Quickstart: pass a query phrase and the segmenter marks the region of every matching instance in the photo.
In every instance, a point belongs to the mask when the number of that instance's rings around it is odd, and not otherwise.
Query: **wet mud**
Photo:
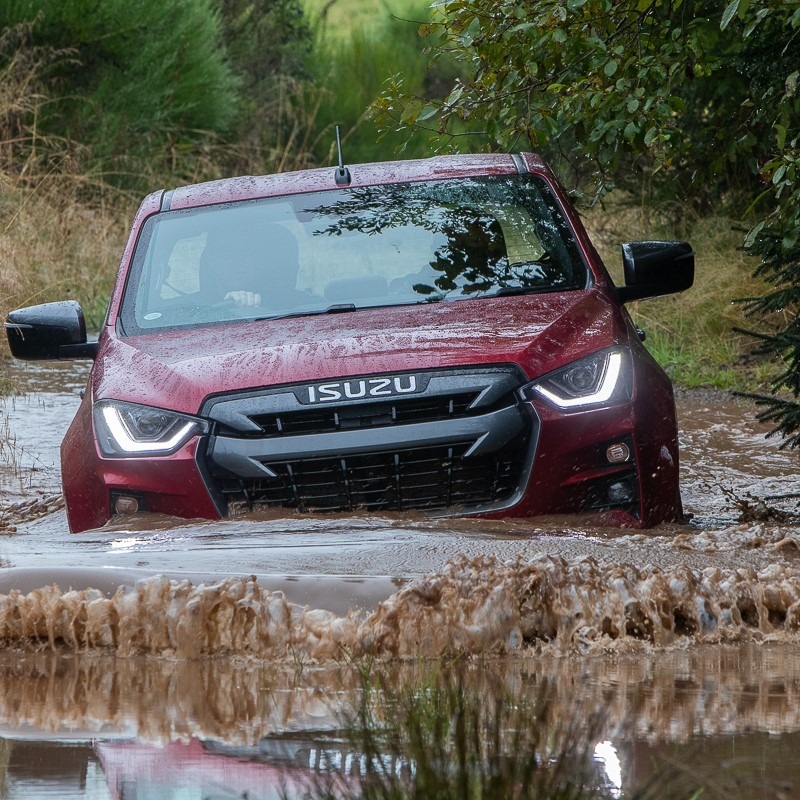
[[[0,634],[6,655],[0,658],[0,723],[10,744],[72,737],[108,743],[81,754],[84,786],[92,769],[101,788],[170,746],[191,764],[232,758],[280,771],[319,772],[326,737],[342,728],[342,711],[358,697],[365,663],[403,684],[424,659],[461,658],[469,673],[496,675],[505,692],[546,683],[558,699],[553,713],[604,719],[597,740],[611,742],[630,777],[667,741],[692,747],[708,736],[721,753],[734,741],[753,756],[751,780],[767,792],[763,760],[791,744],[800,728],[800,528],[797,505],[799,455],[777,448],[748,406],[720,393],[679,393],[683,501],[692,521],[644,532],[596,529],[578,518],[492,522],[477,519],[429,520],[415,515],[301,517],[275,514],[214,523],[149,517],[121,519],[104,529],[70,537],[58,489],[57,447],[78,402],[86,367],[60,364],[56,370],[25,367],[23,394],[5,400],[0,420],[7,433],[0,451]],[[276,775],[257,772],[246,781],[253,798],[259,781],[273,783]],[[143,751],[113,749],[119,737],[132,738]],[[784,769],[780,777],[800,791],[800,778]],[[98,787],[78,796],[117,796]],[[766,749],[760,735],[777,736]]]

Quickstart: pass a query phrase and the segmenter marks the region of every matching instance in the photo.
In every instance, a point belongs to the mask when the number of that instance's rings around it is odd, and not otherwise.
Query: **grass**
[[[363,680],[361,694],[342,718],[346,739],[360,766],[359,779],[345,783],[324,771],[315,775],[307,789],[305,798],[358,798],[362,800],[403,800],[407,798],[476,800],[500,798],[511,800],[607,800],[622,796],[630,800],[701,797],[702,787],[685,767],[661,766],[645,777],[619,773],[613,767],[619,764],[614,746],[605,740],[605,710],[599,706],[589,719],[563,697],[548,680],[511,685],[496,662],[454,660],[423,664],[416,678],[397,681],[395,676],[372,669]],[[624,730],[616,738],[626,742]]]
[[[387,130],[379,139],[379,130],[372,118],[370,106],[380,96],[387,82],[400,75],[408,91],[429,97],[445,92],[456,67],[441,58],[432,72],[427,72],[429,57],[424,51],[425,41],[418,36],[419,24],[430,19],[430,9],[426,0],[395,0],[384,2],[347,3],[337,0],[330,4],[321,4],[316,0],[308,0],[316,38],[314,55],[310,67],[318,93],[317,130],[329,133],[322,137],[316,152],[319,162],[325,164],[335,163],[333,128],[338,123],[341,127],[345,160],[351,163],[391,159],[400,151],[407,158],[431,155],[429,134],[408,130]],[[346,16],[337,18],[337,10]]]
[[[408,0],[304,0],[303,6],[312,25],[319,34],[339,40],[345,39],[354,32],[368,32],[372,29],[381,27],[392,19],[408,19],[409,4]],[[416,3],[417,8],[425,8],[429,3],[422,4]]]
[[[736,327],[749,327],[737,298],[763,292],[763,285],[751,276],[757,263],[740,249],[745,224],[722,216],[693,220],[678,226],[652,208],[631,207],[611,196],[603,209],[592,211],[584,220],[615,282],[623,283],[620,246],[621,242],[643,239],[688,239],[695,250],[696,266],[694,287],[680,294],[631,303],[629,309],[635,322],[646,334],[646,346],[675,382],[686,387],[712,387],[725,390],[766,391],[777,369],[776,365],[752,356],[754,342],[749,337],[733,332]]]
[[[79,168],[80,147],[57,137],[43,138],[36,123],[49,101],[41,85],[49,67],[61,57],[57,52],[28,45],[26,25],[0,32],[0,51],[7,57],[0,64],[0,313],[15,307],[68,298],[77,299],[84,305],[90,325],[99,326],[126,233],[127,221],[136,201],[119,195],[112,195],[107,187]]]
[[[102,321],[134,204],[126,203],[111,208],[87,203],[75,195],[68,181],[53,181],[40,184],[35,188],[7,185],[0,201],[0,217],[3,221],[0,231],[0,298],[4,312],[11,308],[62,299],[75,299],[82,303],[89,328],[97,329]]]

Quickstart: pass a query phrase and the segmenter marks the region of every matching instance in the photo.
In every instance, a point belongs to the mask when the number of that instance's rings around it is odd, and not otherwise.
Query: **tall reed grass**
[[[115,271],[125,232],[120,215],[128,216],[136,201],[108,187],[102,180],[80,169],[80,147],[71,141],[41,134],[37,122],[50,99],[43,88],[43,76],[53,64],[71,58],[67,52],[31,46],[28,26],[19,25],[0,34],[0,51],[6,56],[0,74],[0,314],[12,307],[73,297],[85,305],[90,324],[100,324],[110,282]]]
[[[748,388],[766,389],[776,369],[775,365],[752,355],[753,341],[733,329],[748,326],[738,299],[759,292],[761,285],[753,276],[754,260],[741,250],[743,222],[719,215],[685,219],[679,225],[668,209],[632,204],[629,199],[611,195],[602,208],[593,209],[584,220],[615,282],[623,284],[621,242],[643,239],[688,239],[695,251],[696,266],[694,287],[680,294],[632,303],[629,309],[634,320],[646,335],[645,344],[676,383],[686,387],[708,386],[726,390]]]
[[[499,663],[466,662],[459,659],[428,664],[415,679],[398,681],[374,665],[363,672],[363,689],[350,712],[343,715],[343,731],[359,775],[347,782],[322,770],[309,781],[305,797],[320,800],[496,800],[611,800],[622,797],[632,800],[675,798],[690,800],[706,795],[698,778],[682,765],[663,763],[635,776],[623,771],[614,746],[609,740],[602,706],[589,719],[582,715],[546,681],[510,685]],[[633,739],[627,731],[616,731],[617,742]]]

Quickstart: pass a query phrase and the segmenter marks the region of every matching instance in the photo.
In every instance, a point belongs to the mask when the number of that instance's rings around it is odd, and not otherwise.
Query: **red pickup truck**
[[[632,300],[680,291],[693,282],[694,254],[687,243],[652,241],[623,244],[625,286],[615,286],[551,169],[534,154],[447,156],[222,180],[155,192],[145,198],[135,218],[99,338],[88,342],[82,311],[74,300],[13,310],[5,323],[12,353],[25,359],[94,358],[87,392],[62,445],[62,478],[71,531],[100,527],[114,515],[147,512],[211,519],[278,507],[293,512],[417,510],[435,515],[523,516],[586,513],[605,525],[648,527],[680,516],[676,422],[671,383],[646,350],[623,304]]]

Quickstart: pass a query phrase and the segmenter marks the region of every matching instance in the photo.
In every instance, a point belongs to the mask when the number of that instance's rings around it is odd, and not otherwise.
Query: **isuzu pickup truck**
[[[694,255],[686,242],[645,241],[622,244],[625,285],[615,286],[554,173],[534,154],[448,156],[228,179],[154,192],[144,199],[134,221],[98,340],[89,342],[80,305],[71,299],[12,311],[5,324],[13,354],[26,359],[93,358],[87,390],[62,446],[62,476],[69,523],[74,532],[101,526],[114,516],[147,512],[210,520],[276,508],[291,513],[414,511],[434,515],[527,516],[584,513],[603,525],[649,527],[681,516],[676,423],[671,382],[646,350],[625,306],[628,301],[685,290],[693,281]]]

